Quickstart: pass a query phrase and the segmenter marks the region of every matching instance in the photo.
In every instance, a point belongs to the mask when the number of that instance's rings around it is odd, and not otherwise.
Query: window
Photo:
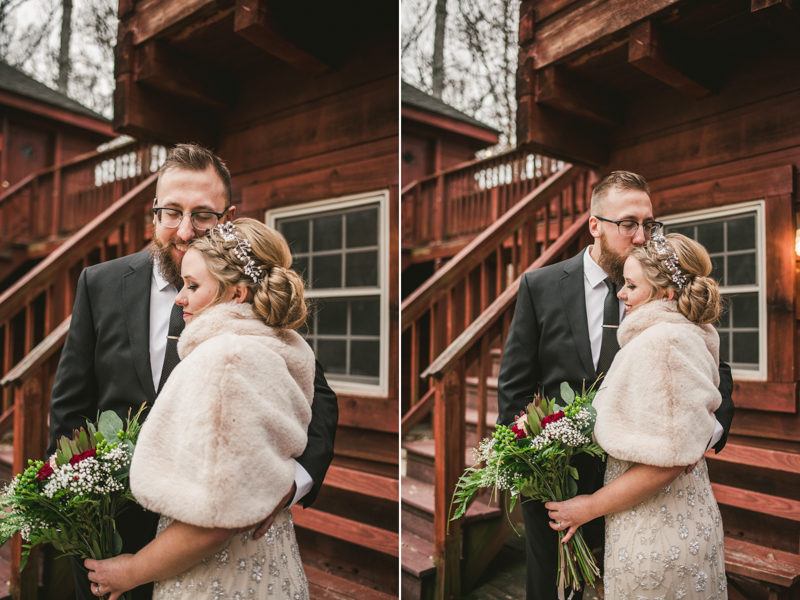
[[[735,379],[766,380],[766,317],[763,201],[712,210],[663,218],[668,233],[681,233],[696,240],[705,246],[712,260],[713,267],[711,276],[719,282],[723,301],[723,312],[717,326],[720,336],[720,359],[730,364]]]
[[[267,212],[267,223],[283,233],[291,247],[294,269],[301,273],[306,283],[306,294],[312,303],[312,309],[304,332],[322,366],[332,387],[338,391],[387,394],[388,354],[387,350],[388,328],[388,235],[387,192],[379,192],[277,209]]]

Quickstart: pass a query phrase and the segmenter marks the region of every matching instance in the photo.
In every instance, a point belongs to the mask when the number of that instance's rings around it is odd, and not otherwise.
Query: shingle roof
[[[21,95],[44,103],[97,119],[106,123],[111,123],[108,119],[61,93],[48,87],[15,68],[0,60],[0,89]]]
[[[485,129],[499,135],[500,131],[475,119],[440,100],[420,90],[407,82],[403,81],[401,89],[401,97],[402,103],[435,113]]]

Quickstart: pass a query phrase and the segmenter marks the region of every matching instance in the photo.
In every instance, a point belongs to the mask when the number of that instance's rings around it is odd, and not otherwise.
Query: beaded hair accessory
[[[674,283],[678,285],[679,289],[683,289],[688,283],[688,279],[680,270],[678,266],[679,262],[676,254],[667,243],[666,237],[662,234],[653,236],[652,240],[656,250],[657,255],[663,260],[668,270],[671,274],[671,278]]]
[[[240,260],[245,263],[244,270],[245,275],[250,276],[256,284],[264,281],[262,274],[262,267],[256,265],[251,255],[251,243],[246,239],[241,237],[236,233],[235,228],[232,222],[217,224],[216,228],[225,242],[236,240],[237,245],[233,250],[234,255]]]

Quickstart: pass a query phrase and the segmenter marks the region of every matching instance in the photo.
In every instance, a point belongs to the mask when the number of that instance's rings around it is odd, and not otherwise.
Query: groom
[[[578,391],[586,381],[587,387],[608,369],[618,348],[616,330],[624,314],[624,303],[615,296],[624,279],[622,273],[625,260],[634,247],[643,245],[655,227],[649,188],[644,178],[631,172],[616,171],[603,178],[593,190],[589,226],[596,243],[569,260],[525,274],[521,279],[515,312],[504,350],[498,380],[498,424],[511,424],[538,392],[549,398],[560,398],[560,384],[565,381]],[[526,533],[526,600],[556,600],[558,533],[550,527],[548,513],[541,502],[531,501],[522,504]],[[708,446],[718,452],[724,447],[734,411],[731,395],[733,384],[729,365],[720,363],[722,405],[716,412],[716,430]],[[603,485],[604,462],[581,454],[574,462],[579,471],[578,494],[591,494]],[[597,519],[584,525],[584,534],[590,548],[603,543],[604,519]],[[636,222],[635,232],[624,228],[617,223],[624,220]],[[580,600],[582,591],[573,597]]]
[[[154,203],[153,236],[152,249],[87,268],[82,273],[78,282],[71,323],[56,375],[51,399],[49,455],[53,453],[58,439],[85,425],[86,417],[94,419],[99,411],[113,410],[125,420],[130,409],[134,415],[143,402],[152,408],[159,390],[178,361],[175,345],[166,338],[178,334],[183,325],[180,309],[173,311],[175,297],[182,286],[180,267],[189,240],[206,232],[194,223],[206,225],[211,212],[221,222],[234,219],[236,208],[231,205],[231,177],[224,163],[209,150],[193,144],[177,145],[170,153],[159,175]],[[336,396],[328,386],[321,368],[317,362],[312,414],[306,450],[296,461],[295,486],[272,515],[265,515],[255,537],[263,535],[279,510],[302,499],[307,508],[315,499],[332,458],[338,411]],[[117,522],[123,541],[123,553],[135,553],[154,538],[159,515],[130,507]],[[95,598],[85,571],[79,561],[72,561],[77,597],[82,600]],[[150,600],[153,588],[152,584],[133,590],[133,600]],[[181,219],[177,225],[166,216],[163,207]],[[195,217],[198,212],[206,213],[205,218]]]

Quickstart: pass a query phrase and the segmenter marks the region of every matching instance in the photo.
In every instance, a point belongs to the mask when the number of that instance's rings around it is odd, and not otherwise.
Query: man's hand
[[[684,473],[688,475],[689,474],[694,470],[697,464],[697,462],[694,463],[689,465],[685,468]]]
[[[135,580],[135,554],[123,554],[112,558],[104,560],[85,559],[84,566],[89,570],[88,577],[91,583],[91,592],[98,597],[108,595],[108,600],[117,600],[121,594],[136,587],[142,583]]]
[[[256,529],[253,535],[253,539],[258,539],[265,535],[267,531],[274,521],[277,514],[286,507],[293,498],[297,491],[296,484],[294,483],[289,491],[276,506],[272,513],[266,517],[264,521],[239,529],[238,532]]]

